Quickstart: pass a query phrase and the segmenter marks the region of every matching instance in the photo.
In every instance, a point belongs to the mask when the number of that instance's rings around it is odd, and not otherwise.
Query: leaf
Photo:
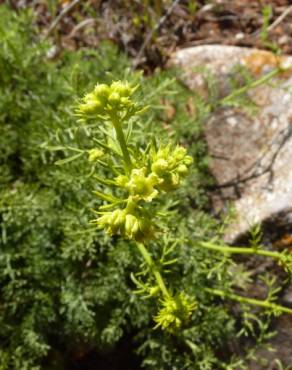
[[[41,146],[44,148],[49,151],[55,151],[66,150],[66,147],[62,146],[52,146],[48,145],[50,146]]]
[[[81,149],[69,146],[67,146],[66,149],[67,149],[78,152],[79,153],[84,153],[85,151]]]
[[[66,159],[59,160],[55,162],[55,165],[62,165],[70,162],[73,161],[83,155],[83,151],[81,154],[79,151],[79,153],[70,157],[64,158]]]
[[[114,197],[114,196],[107,194],[102,193],[98,191],[93,191],[93,193],[99,197],[99,198],[103,200],[111,203],[115,203],[119,201],[119,199]]]
[[[107,151],[111,152],[112,151],[120,157],[122,157],[122,155],[114,148],[109,146],[104,143],[103,143],[99,140],[95,138],[92,139],[100,146]]]
[[[130,121],[128,127],[128,129],[126,135],[126,139],[127,145],[129,141],[132,133],[133,127],[133,123],[134,122]]]
[[[116,182],[112,180],[104,179],[96,175],[94,175],[94,178],[100,183],[104,185],[112,185],[117,186]]]

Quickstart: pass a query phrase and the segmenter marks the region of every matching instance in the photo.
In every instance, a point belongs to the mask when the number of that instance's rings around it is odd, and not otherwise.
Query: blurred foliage
[[[128,61],[112,44],[105,44],[95,51],[86,49],[76,52],[64,52],[61,58],[53,62],[47,59],[50,43],[39,41],[32,13],[25,11],[15,14],[2,5],[0,11],[0,228],[1,232],[0,277],[1,298],[0,303],[0,370],[30,370],[63,368],[62,362],[80,356],[80,347],[84,356],[91,351],[114,353],[115,347],[127,335],[134,337],[135,349],[147,369],[190,369],[235,368],[239,361],[235,354],[232,358],[229,339],[236,336],[238,320],[227,303],[211,297],[201,288],[215,284],[225,290],[235,285],[233,275],[237,276],[238,286],[245,287],[246,271],[227,256],[192,247],[184,242],[186,235],[194,241],[217,236],[219,226],[204,210],[208,198],[201,187],[208,182],[206,148],[202,139],[201,126],[211,107],[198,96],[192,95],[169,74],[160,73],[146,79],[139,73],[130,72]],[[76,156],[80,147],[87,150],[95,148],[94,139],[102,132],[93,124],[77,125],[73,114],[75,101],[98,81],[107,83],[120,78],[142,85],[138,98],[153,105],[142,122],[137,122],[133,130],[137,142],[144,145],[153,134],[162,137],[169,136],[187,146],[195,161],[193,170],[184,189],[179,191],[165,206],[169,213],[169,227],[176,238],[168,241],[178,243],[173,256],[179,261],[169,272],[168,279],[177,290],[182,284],[189,295],[197,297],[199,304],[196,316],[192,318],[190,326],[178,336],[170,336],[152,328],[153,324],[152,316],[156,311],[155,302],[143,301],[133,293],[134,285],[130,279],[130,272],[136,270],[141,260],[130,243],[106,236],[89,224],[98,202],[91,191],[99,189],[92,176],[93,164],[82,154],[74,161],[64,161],[62,167],[54,164],[69,156]],[[249,324],[249,338],[255,337],[259,345],[269,336],[267,325],[263,325],[264,314],[257,314],[257,321]],[[196,108],[196,114],[191,114],[186,102]],[[243,359],[240,368],[246,368]],[[243,307],[243,313],[251,310]],[[178,205],[177,196],[182,200]]]
[[[279,26],[270,28],[282,12],[289,8],[289,0],[281,0],[281,4],[268,5],[269,2],[254,2],[251,8],[248,0],[237,1],[187,0],[174,1],[170,0],[85,0],[81,1],[63,0],[40,0],[36,2],[27,0],[4,0],[5,3],[12,5],[14,9],[29,8],[34,9],[37,15],[37,22],[45,34],[47,30],[57,46],[56,50],[64,48],[77,49],[84,46],[97,47],[102,40],[113,40],[129,56],[133,58],[132,65],[143,69],[150,73],[158,67],[164,67],[174,49],[212,43],[254,47],[280,53],[291,54],[291,37],[289,29],[290,21],[289,17],[285,17]]]

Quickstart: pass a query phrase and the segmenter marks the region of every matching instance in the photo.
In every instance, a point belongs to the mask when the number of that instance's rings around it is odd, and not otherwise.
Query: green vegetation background
[[[168,73],[160,73],[146,79],[139,73],[130,72],[128,60],[111,44],[102,44],[98,50],[65,51],[57,61],[48,61],[47,54],[51,45],[47,42],[40,42],[31,12],[22,11],[19,15],[0,5],[0,243],[1,247],[0,258],[0,370],[63,369],[74,354],[81,352],[115,353],[116,346],[126,338],[131,338],[132,352],[138,354],[139,361],[148,369],[201,369],[226,368],[225,362],[233,366],[227,338],[237,335],[236,321],[227,306],[207,296],[201,287],[215,283],[225,289],[235,283],[228,271],[232,263],[226,256],[190,247],[182,242],[186,235],[196,241],[218,235],[218,224],[203,211],[207,206],[207,197],[203,188],[210,180],[207,169],[207,157],[201,133],[201,124],[210,107],[195,95],[191,95]],[[178,246],[173,253],[178,262],[171,270],[167,278],[177,290],[181,285],[190,296],[195,296],[200,303],[197,313],[187,329],[175,337],[153,329],[153,315],[156,311],[155,303],[133,294],[135,287],[130,278],[130,272],[139,270],[140,258],[130,243],[106,236],[88,223],[94,216],[92,210],[98,206],[98,200],[91,192],[98,187],[92,176],[93,168],[86,155],[58,167],[54,162],[76,154],[79,148],[91,150],[95,146],[93,138],[102,134],[96,125],[79,126],[73,114],[77,99],[97,82],[109,82],[116,79],[126,79],[142,86],[136,97],[153,106],[133,129],[138,145],[144,145],[153,135],[163,137],[169,136],[187,146],[190,154],[194,157],[195,165],[185,187],[163,205],[169,216],[169,225],[173,236],[165,236],[169,242],[178,241]],[[185,104],[190,98],[196,107],[196,117],[190,116]],[[174,111],[170,126],[168,107]],[[60,150],[68,145],[72,149]]]

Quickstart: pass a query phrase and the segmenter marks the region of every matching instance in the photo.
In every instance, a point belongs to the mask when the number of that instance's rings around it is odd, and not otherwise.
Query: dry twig
[[[170,7],[167,11],[164,16],[161,17],[159,21],[153,29],[149,32],[144,41],[133,63],[133,68],[134,68],[139,64],[143,53],[146,47],[151,40],[154,34],[162,25],[172,12],[175,7],[179,2],[181,0],[174,0],[174,1]]]
[[[84,20],[77,24],[66,38],[70,39],[71,38],[75,36],[77,32],[81,31],[80,30],[90,26],[92,26],[96,24],[96,19],[92,18],[88,18]]]
[[[81,0],[74,0],[66,6],[64,8],[60,13],[54,20],[51,24],[46,33],[44,37],[44,39],[47,39],[50,34],[54,31],[57,26],[66,14],[72,10],[77,4],[81,2]]]
[[[292,11],[292,5],[290,5],[271,25],[267,28],[267,32],[270,32],[280,24]],[[261,30],[258,30],[251,34],[251,36],[258,36],[261,32]]]
[[[279,25],[292,11],[292,5],[291,5],[274,21],[267,29],[267,31],[270,31]]]

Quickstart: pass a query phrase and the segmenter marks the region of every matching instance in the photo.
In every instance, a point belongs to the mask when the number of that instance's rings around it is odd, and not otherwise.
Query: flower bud
[[[163,175],[168,168],[168,162],[164,159],[158,159],[152,164],[151,169],[154,172],[158,175]]]
[[[128,99],[130,98],[122,97],[121,96],[120,101],[121,105],[125,107],[129,106],[131,105],[131,101]]]
[[[173,297],[172,296],[164,298],[161,302],[162,306],[157,315],[154,319],[157,323],[156,328],[159,327],[173,334],[189,321],[192,313],[196,308],[196,302],[191,301],[183,292]]]
[[[187,175],[188,173],[188,169],[186,165],[184,164],[180,164],[177,169],[178,174],[183,177]]]
[[[184,158],[186,154],[186,150],[185,148],[181,146],[177,146],[175,149],[173,154],[175,158],[179,161],[183,159]]]
[[[131,88],[128,82],[116,81],[111,84],[111,89],[117,93],[122,97],[126,97],[126,98],[132,95],[133,91],[133,88]]]
[[[126,216],[125,225],[125,235],[130,239],[135,239],[135,235],[138,233],[139,229],[139,225],[138,220],[135,216],[131,214],[127,214]]]
[[[116,181],[117,186],[124,187],[125,187],[127,183],[129,180],[127,176],[123,175],[119,175],[119,176],[115,178],[115,183]]]
[[[193,159],[192,157],[187,155],[188,156],[185,156],[184,160],[183,158],[183,163],[187,166],[191,165],[193,163]]]
[[[116,216],[114,221],[114,225],[120,228],[121,229],[123,228],[126,220],[126,214],[125,210],[116,210],[119,211]]]
[[[99,98],[103,101],[106,101],[109,95],[110,91],[110,89],[108,85],[104,84],[97,84],[95,87],[94,92],[95,96]]]
[[[119,226],[116,222],[116,221],[119,216],[120,212],[122,212],[122,211],[118,209],[114,211],[113,211],[110,216],[109,218],[108,227],[107,231],[110,235],[115,234],[119,231]]]
[[[125,186],[133,197],[137,200],[142,199],[148,202],[152,201],[152,199],[158,195],[158,191],[153,187],[158,184],[160,180],[156,174],[152,173],[146,176],[147,169],[145,167],[138,169],[133,169],[131,173],[129,181],[125,185]]]
[[[118,93],[114,92],[110,94],[108,100],[109,104],[114,105],[112,106],[116,106],[118,105],[120,101],[120,97]]]
[[[90,162],[94,161],[100,158],[104,155],[104,153],[101,149],[95,148],[96,149],[92,149],[88,151],[89,156],[88,158]]]
[[[109,226],[112,214],[110,213],[112,212],[108,212],[104,214],[96,220],[92,221],[97,223],[98,228],[107,228]]]
[[[108,234],[112,235],[116,234],[120,234],[124,232],[124,226],[125,222],[126,214],[125,210],[117,209],[116,210],[108,212],[106,212],[100,217],[96,220],[95,219],[96,224],[97,222],[98,228],[104,228]]]
[[[161,289],[157,286],[152,286],[154,287],[150,287],[149,290],[149,295],[151,296],[155,296],[159,294],[160,290]]]
[[[83,103],[80,104],[78,110],[80,113],[92,115],[93,114],[100,114],[100,109],[101,111],[102,106],[101,102],[97,99],[93,93],[88,93],[90,94],[85,95],[83,99]]]

